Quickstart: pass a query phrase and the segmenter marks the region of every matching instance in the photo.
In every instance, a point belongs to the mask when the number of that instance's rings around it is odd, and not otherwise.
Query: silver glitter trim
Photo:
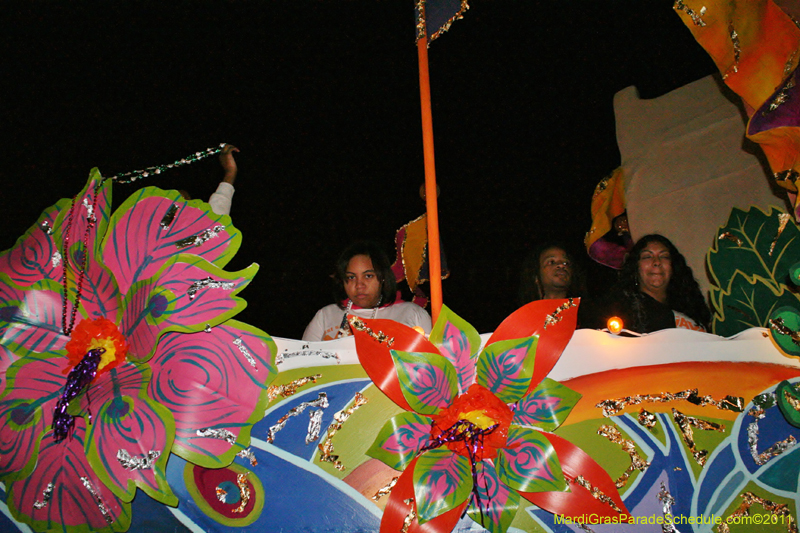
[[[759,431],[758,424],[758,419],[747,426],[748,442],[751,455],[754,461],[757,465],[762,466],[774,458],[779,456],[791,449],[796,445],[796,438],[790,435],[786,440],[778,441],[762,453],[758,452]]]
[[[171,224],[173,222],[178,209],[178,204],[172,204],[169,208],[164,216],[160,222],[161,229],[167,229]]]
[[[91,224],[96,222],[94,211],[94,205],[89,202],[88,196],[83,199],[82,205],[86,208],[87,212],[87,220]]]
[[[238,456],[249,460],[251,466],[257,466],[258,462],[256,457],[253,451],[249,448],[243,450],[236,454]]]
[[[137,470],[152,469],[156,461],[161,455],[161,451],[152,450],[142,457],[133,457],[126,449],[119,449],[116,455],[117,459],[123,467],[128,470]]]
[[[707,9],[704,5],[699,12],[700,13],[696,12],[690,8],[681,0],[675,0],[673,7],[673,9],[683,11],[691,18],[693,23],[697,26],[701,27],[705,27],[706,23],[700,18],[706,13]]]
[[[338,363],[340,360],[338,353],[319,349],[313,350],[305,348],[301,350],[292,352],[285,351],[276,355],[276,364],[281,364],[286,360],[298,357],[308,357],[317,356],[326,359],[336,359]]]
[[[234,282],[226,282],[215,280],[209,276],[207,278],[194,282],[187,291],[187,295],[189,296],[190,300],[194,299],[198,292],[202,288],[232,290],[236,287]]]
[[[216,438],[217,439],[224,440],[232,445],[236,443],[237,436],[228,430],[223,429],[201,428],[203,429],[198,429],[196,433],[198,437]]]
[[[327,395],[325,392],[320,392],[317,399],[313,401],[301,403],[287,412],[277,423],[269,428],[267,436],[267,442],[273,443],[277,432],[283,429],[289,418],[300,415],[307,407],[316,407],[323,410],[329,406]]]
[[[62,258],[62,256],[60,252],[59,251],[55,251],[52,256],[51,261],[53,267],[55,268],[59,266],[61,262]]]
[[[657,497],[662,506],[663,517],[672,517],[672,507],[675,502],[675,500],[666,488],[663,481],[661,483],[661,489],[658,494]],[[680,533],[678,529],[674,525],[671,520],[664,520],[662,527],[662,533]]]
[[[239,350],[244,356],[248,361],[253,368],[257,368],[257,362],[244,345],[242,339],[238,338],[233,340],[233,344],[237,346]]]
[[[104,503],[98,491],[88,477],[81,477],[80,479],[85,487],[92,495],[101,513],[104,517],[106,521],[109,526],[113,523],[113,520],[108,509]]]
[[[319,439],[321,429],[322,419],[324,412],[321,408],[310,413],[309,418],[309,422],[307,435],[305,441],[306,445]]]
[[[50,235],[53,233],[53,230],[49,223],[50,222],[46,220],[42,222],[40,226],[41,228],[45,233],[45,234]]]
[[[43,492],[42,498],[43,497],[42,501],[34,501],[33,506],[36,509],[42,509],[47,506],[52,496],[54,485],[51,481],[47,486]]]
[[[212,327],[210,324],[206,324],[205,329],[204,327],[204,332],[209,333],[213,332],[212,331]]]
[[[192,246],[198,247],[207,241],[218,236],[218,234],[224,230],[225,226],[221,225],[217,225],[212,228],[204,230],[196,235],[185,238],[180,240],[175,243],[175,246],[182,249]]]

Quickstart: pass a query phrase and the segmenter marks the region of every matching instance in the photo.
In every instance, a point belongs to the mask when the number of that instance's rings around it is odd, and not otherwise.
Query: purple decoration
[[[477,461],[478,451],[483,449],[483,444],[484,436],[493,432],[501,424],[495,424],[484,429],[480,428],[476,425],[467,420],[462,419],[457,422],[434,438],[431,438],[431,442],[419,451],[421,452],[441,447],[449,443],[458,442],[465,442],[469,458],[473,482],[472,494],[481,516],[481,525],[483,525],[484,517],[484,509],[478,489],[478,484]],[[488,486],[484,486],[487,493],[488,493]]]
[[[96,377],[101,355],[105,352],[105,348],[96,348],[88,352],[82,359],[70,372],[62,393],[55,408],[52,426],[55,442],[59,442],[66,438],[74,427],[74,417],[67,412],[70,401],[86,389]]]

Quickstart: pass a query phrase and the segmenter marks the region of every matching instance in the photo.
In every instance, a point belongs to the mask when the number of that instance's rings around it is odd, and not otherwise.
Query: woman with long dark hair
[[[347,315],[355,315],[364,318],[377,318],[393,320],[412,327],[419,327],[427,333],[431,331],[431,318],[423,308],[413,303],[397,300],[397,285],[388,257],[378,245],[367,241],[354,243],[342,252],[337,261],[334,276],[334,296],[335,302],[319,310],[307,327],[303,335],[303,340],[310,341],[330,340],[351,334],[347,320]]]
[[[612,290],[609,302],[605,307],[604,319],[616,316],[623,319],[623,328],[640,333],[648,333],[657,330],[678,327],[703,331],[709,331],[711,315],[696,280],[684,257],[666,237],[658,234],[651,234],[640,238],[628,254],[620,272],[619,281]]]

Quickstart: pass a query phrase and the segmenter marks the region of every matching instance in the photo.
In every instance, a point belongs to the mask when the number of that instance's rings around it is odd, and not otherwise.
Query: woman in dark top
[[[643,236],[634,246],[627,257],[620,272],[620,279],[613,289],[602,314],[603,322],[599,327],[604,327],[607,319],[613,316],[621,318],[625,329],[640,333],[647,333],[658,330],[677,327],[705,331],[709,330],[711,316],[698,284],[684,257],[667,238],[657,234]]]

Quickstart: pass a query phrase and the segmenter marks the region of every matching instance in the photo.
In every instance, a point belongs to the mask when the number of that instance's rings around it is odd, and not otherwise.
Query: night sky
[[[262,267],[252,284],[241,294],[250,304],[239,318],[279,337],[299,337],[315,310],[331,302],[329,275],[338,252],[356,238],[380,240],[392,254],[395,230],[425,211],[418,190],[424,179],[417,61],[412,0],[96,2],[12,1],[3,3],[3,141],[0,249],[8,249],[47,206],[80,190],[93,166],[106,176],[168,162],[226,141],[241,148],[232,217],[245,239],[229,271],[257,262]],[[672,10],[672,0],[584,0],[580,2],[473,0],[469,11],[429,51],[442,242],[452,274],[444,283],[444,302],[482,331],[490,331],[514,309],[520,261],[537,240],[564,238],[579,250],[590,223],[589,205],[595,184],[619,164],[612,103],[614,92],[635,84],[644,98],[655,97],[715,71],[712,63]],[[114,186],[115,205],[141,186],[189,189],[195,198],[208,198],[223,174],[215,158],[130,185]],[[594,267],[590,273],[597,288],[610,274]]]

